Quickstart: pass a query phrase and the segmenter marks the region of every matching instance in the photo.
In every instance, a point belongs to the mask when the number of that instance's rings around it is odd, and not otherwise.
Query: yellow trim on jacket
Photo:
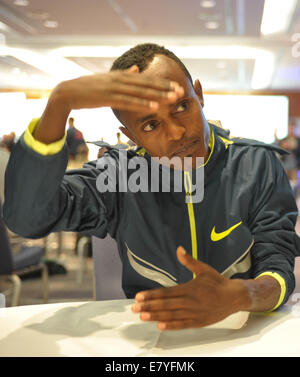
[[[52,155],[57,153],[61,151],[65,143],[66,137],[66,132],[64,136],[64,137],[59,140],[49,144],[45,144],[35,139],[32,134],[38,123],[40,119],[41,118],[33,118],[26,130],[24,134],[24,141],[28,147],[29,147],[36,152],[42,155]]]
[[[277,281],[279,284],[281,289],[281,293],[278,301],[276,305],[269,311],[267,312],[271,312],[273,311],[279,307],[283,301],[286,293],[286,285],[285,281],[282,277],[282,276],[275,272],[271,272],[267,271],[267,272],[262,273],[255,278],[255,280],[263,276],[270,276],[277,280]]]
[[[186,194],[187,195],[189,196],[189,200],[187,204],[189,220],[190,224],[191,239],[192,249],[192,255],[193,259],[198,260],[197,245],[197,237],[196,224],[193,204],[192,197],[192,185],[190,176],[188,171],[184,171],[184,182]],[[209,146],[210,152],[207,161],[202,165],[198,166],[198,168],[207,164],[211,157],[214,149],[214,145],[215,141],[214,137],[214,133],[211,127],[210,128],[210,138],[208,148]],[[193,274],[193,278],[197,277],[196,276],[194,272]]]

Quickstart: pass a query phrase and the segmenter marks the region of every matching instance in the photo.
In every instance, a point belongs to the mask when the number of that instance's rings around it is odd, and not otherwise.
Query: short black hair
[[[152,43],[147,43],[143,44],[140,44],[130,49],[115,60],[112,65],[111,70],[125,70],[130,68],[131,66],[136,65],[138,66],[140,72],[143,72],[148,66],[156,55],[164,55],[175,61],[180,67],[184,72],[188,78],[191,82],[193,84],[192,78],[189,72],[183,63],[174,53],[162,46]]]
[[[114,61],[110,70],[125,70],[130,68],[131,66],[136,65],[138,66],[140,73],[147,69],[148,66],[156,55],[164,55],[171,59],[175,61],[183,71],[193,86],[193,81],[191,76],[185,65],[183,63],[174,53],[162,46],[152,43],[146,43],[144,44],[140,44],[130,49],[123,54]],[[116,117],[119,119],[119,111],[116,109],[112,109]]]

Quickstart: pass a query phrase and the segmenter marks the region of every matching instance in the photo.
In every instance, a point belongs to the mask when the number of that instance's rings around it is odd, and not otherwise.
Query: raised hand
[[[70,112],[75,109],[105,107],[106,106],[119,110],[124,110],[140,112],[144,111],[157,111],[160,103],[173,103],[184,94],[184,89],[177,83],[166,79],[149,77],[145,74],[139,74],[138,66],[134,66],[124,71],[112,71],[107,73],[84,76],[75,79],[62,82],[56,86],[52,92],[47,104],[46,108],[34,132],[35,139],[45,144],[49,144],[61,139],[64,135],[65,131],[66,122]]]
[[[116,109],[134,111],[157,110],[161,102],[173,103],[184,94],[183,89],[177,83],[166,79],[149,77],[145,74],[139,74],[137,65],[132,67],[124,71],[109,71],[111,72],[85,76],[72,80],[65,81],[58,86],[58,90],[62,92],[67,99],[70,109],[91,108],[108,106]]]

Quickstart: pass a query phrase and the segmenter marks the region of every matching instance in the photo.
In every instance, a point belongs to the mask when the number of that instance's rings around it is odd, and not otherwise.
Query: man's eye
[[[147,132],[154,131],[152,130],[156,127],[156,123],[154,122],[151,122],[147,123],[145,126],[144,124],[143,130]]]
[[[177,113],[185,111],[188,107],[188,105],[187,101],[180,103],[177,107],[175,112]]]

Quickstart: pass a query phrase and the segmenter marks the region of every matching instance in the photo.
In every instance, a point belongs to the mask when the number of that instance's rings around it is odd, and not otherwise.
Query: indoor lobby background
[[[300,0],[131,0],[0,0],[0,134],[1,150],[6,156],[1,163],[0,178],[2,187],[5,162],[14,144],[25,130],[31,119],[41,116],[51,91],[59,82],[85,75],[107,72],[116,58],[129,48],[139,43],[152,42],[163,45],[179,56],[188,68],[194,80],[199,78],[204,91],[204,113],[207,119],[218,121],[234,136],[246,137],[280,145],[291,152],[291,158],[282,162],[287,172],[297,200],[299,196],[300,140]],[[58,234],[51,234],[44,240],[24,240],[10,234],[15,250],[22,245],[39,245],[45,248],[44,262],[48,266],[49,284],[48,302],[83,301],[92,300],[96,297],[91,240],[79,234],[62,232]],[[121,141],[117,139],[120,124],[109,108],[71,111],[70,116],[86,142],[104,141],[110,144],[127,143],[128,139],[121,133]],[[32,272],[23,276],[19,305],[38,304],[42,302],[41,273]],[[88,153],[69,161],[69,168],[81,166],[84,161],[97,159],[99,147],[87,142]],[[0,277],[0,292],[6,292],[6,306],[12,305],[11,283]],[[300,292],[300,268],[296,265],[297,284],[295,292]]]

